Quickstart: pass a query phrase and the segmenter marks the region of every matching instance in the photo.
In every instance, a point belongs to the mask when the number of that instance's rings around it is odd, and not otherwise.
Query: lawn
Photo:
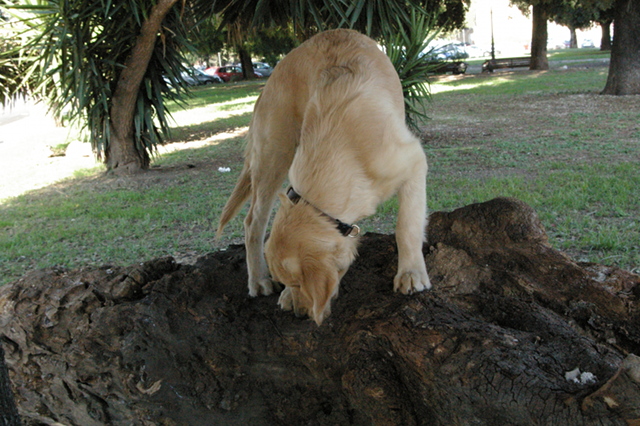
[[[428,194],[430,210],[448,210],[499,196],[516,197],[530,204],[539,214],[549,234],[551,244],[578,260],[602,263],[640,272],[640,173],[640,97],[612,97],[598,95],[606,80],[606,68],[585,66],[541,72],[500,72],[490,75],[442,76],[431,81],[432,97],[422,135],[429,163]],[[169,254],[183,262],[242,241],[242,214],[230,224],[220,242],[214,239],[218,215],[237,178],[242,162],[243,143],[242,134],[250,120],[251,110],[264,81],[215,86],[196,90],[184,111],[173,104],[175,123],[170,140],[183,148],[157,155],[149,172],[130,178],[115,177],[98,170],[85,171],[71,179],[0,202],[0,284],[13,280],[33,268],[54,267],[72,268],[110,264],[130,264]],[[394,198],[383,204],[375,216],[358,224],[366,231],[392,233],[397,205]]]

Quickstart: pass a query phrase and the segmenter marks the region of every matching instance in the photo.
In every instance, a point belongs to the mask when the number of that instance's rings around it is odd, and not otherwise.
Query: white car
[[[593,48],[595,47],[595,43],[591,40],[589,39],[585,39],[581,44],[581,48]]]

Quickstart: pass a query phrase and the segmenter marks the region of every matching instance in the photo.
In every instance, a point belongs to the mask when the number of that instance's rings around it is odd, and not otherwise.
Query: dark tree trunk
[[[398,257],[393,235],[365,235],[359,256],[344,278],[330,317],[320,326],[277,308],[277,297],[247,298],[244,246],[237,246],[203,257],[193,266],[177,265],[170,257],[127,268],[103,267],[69,272],[55,269],[34,272],[0,290],[0,341],[4,345],[21,415],[28,425],[60,423],[67,425],[347,425],[631,425],[640,422],[640,324],[640,277],[615,268],[574,262],[548,244],[546,234],[532,209],[515,199],[498,199],[445,213],[432,213],[424,252],[434,289],[408,297],[391,291]]]
[[[576,29],[572,27],[570,29],[570,48],[576,48],[578,47],[577,40]]]
[[[547,55],[547,41],[548,37],[547,26],[547,17],[546,12],[543,6],[539,4],[533,5],[533,7],[531,56],[531,61],[530,70],[549,70],[549,65]]]
[[[109,127],[111,135],[110,143],[106,150],[105,162],[108,168],[118,173],[125,174],[135,173],[148,168],[150,161],[149,153],[146,147],[137,145],[134,136],[134,118],[136,104],[140,88],[155,46],[156,41],[163,19],[177,0],[160,0],[153,7],[147,19],[143,22],[140,33],[118,81],[112,102]]]
[[[238,52],[240,59],[242,67],[243,75],[243,79],[247,80],[254,78],[254,71],[250,52],[243,47],[239,47]]]
[[[3,346],[0,343],[0,426],[20,426],[20,420],[17,409],[15,405],[13,393],[7,369],[5,362]]]
[[[600,47],[600,51],[609,51],[612,49],[611,36],[611,21],[607,21],[609,22],[600,23],[601,28],[602,32]]]
[[[633,95],[640,94],[640,0],[616,0],[614,8],[614,34],[608,78],[606,85],[602,93],[610,95]]]

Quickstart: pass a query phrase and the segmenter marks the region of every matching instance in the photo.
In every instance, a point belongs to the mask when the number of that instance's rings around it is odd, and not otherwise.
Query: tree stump
[[[16,408],[13,395],[13,391],[11,387],[7,369],[5,363],[3,346],[0,344],[0,426],[16,426],[20,425],[19,415]]]
[[[0,290],[0,334],[19,411],[25,424],[114,425],[194,425],[198,424],[253,425],[514,425],[518,424],[565,425],[640,425],[640,277],[616,268],[575,262],[549,245],[544,230],[533,210],[522,202],[503,198],[431,215],[425,257],[434,289],[408,296],[392,292],[397,256],[393,235],[364,235],[359,257],[344,278],[330,317],[321,326],[277,309],[277,295],[252,299],[247,296],[244,247],[238,245],[203,257],[193,266],[177,264],[169,257],[129,267],[89,268],[73,271],[51,269],[34,272]]]

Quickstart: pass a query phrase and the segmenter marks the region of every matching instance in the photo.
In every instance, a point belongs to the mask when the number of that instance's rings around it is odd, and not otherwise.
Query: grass
[[[433,86],[432,122],[427,131],[427,153],[431,163],[430,186],[430,207],[435,210],[448,209],[498,196],[509,196],[521,199],[535,208],[547,229],[552,244],[579,260],[592,261],[621,266],[626,269],[640,271],[640,225],[637,214],[640,209],[640,147],[638,143],[640,132],[640,100],[636,97],[615,98],[598,95],[606,80],[606,69],[600,67],[543,72],[521,72],[469,77],[449,81],[445,78]]]
[[[596,59],[607,58],[610,56],[610,52],[604,51],[600,51],[599,48],[582,48],[580,49],[561,49],[553,50],[549,51],[548,57],[550,61],[575,60],[583,60]]]
[[[229,130],[248,126],[250,121],[252,108],[258,96],[263,82],[238,83],[218,85],[213,88],[198,88],[194,90],[193,96],[186,105],[178,105],[172,102],[167,105],[177,125],[172,128],[169,142],[200,140],[214,134]]]
[[[607,71],[603,67],[542,72],[523,71],[459,77],[443,76],[432,82],[432,100],[423,138],[430,166],[428,189],[430,210],[448,210],[500,196],[517,197],[536,209],[549,235],[551,244],[577,259],[614,265],[640,272],[640,227],[637,214],[640,209],[640,143],[640,101],[635,97],[604,97],[597,94],[604,86]],[[263,82],[250,82],[198,89],[184,111],[173,105],[175,123],[173,141],[199,141],[189,148],[158,155],[150,172],[134,178],[120,178],[97,171],[83,171],[70,180],[0,202],[0,271],[2,284],[17,278],[28,270],[52,266],[77,267],[108,264],[130,264],[169,254],[182,261],[242,241],[242,214],[229,225],[221,242],[213,240],[217,217],[238,176],[242,162],[243,140],[234,133],[248,125],[251,109]],[[376,215],[358,224],[366,231],[392,233],[398,204],[394,198],[381,205]],[[219,166],[232,168],[228,174],[218,171]]]

